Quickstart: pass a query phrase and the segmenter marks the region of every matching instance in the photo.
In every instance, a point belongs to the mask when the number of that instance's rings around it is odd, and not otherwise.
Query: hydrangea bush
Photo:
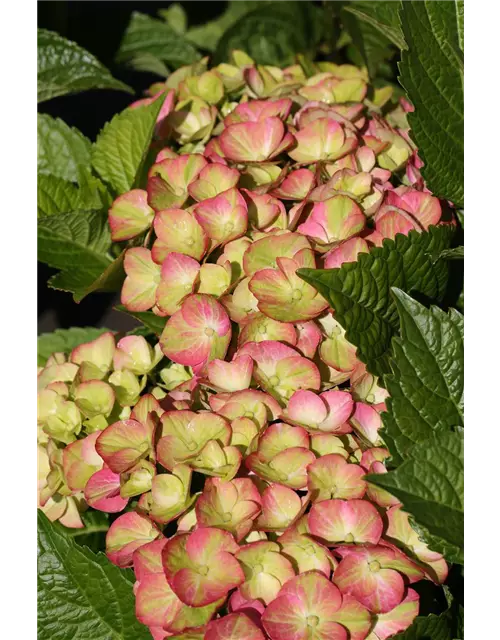
[[[372,85],[366,68],[328,62],[274,66],[256,63],[245,51],[233,50],[228,61],[212,66],[207,58],[181,67],[131,105],[127,113],[155,108],[154,132],[142,185],[134,184],[109,203],[107,224],[125,274],[120,296],[123,308],[157,331],[137,331],[123,337],[107,331],[65,353],[54,352],[38,372],[38,505],[48,518],[72,529],[82,529],[89,509],[111,515],[105,550],[108,560],[121,569],[134,569],[135,615],[156,640],[171,638],[219,640],[386,640],[407,629],[419,614],[419,583],[444,584],[450,566],[410,516],[401,492],[388,490],[376,477],[388,474],[395,453],[389,449],[380,415],[389,410],[389,388],[349,340],[332,298],[310,283],[310,270],[337,270],[378,248],[388,250],[401,235],[409,238],[457,225],[453,202],[434,196],[421,174],[423,164],[410,133],[407,117],[414,107],[388,85]]]

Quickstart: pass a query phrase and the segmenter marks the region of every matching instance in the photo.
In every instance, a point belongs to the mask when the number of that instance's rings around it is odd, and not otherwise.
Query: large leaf
[[[322,14],[320,9],[310,2],[287,2],[259,3],[259,7],[253,11],[244,15],[225,32],[218,43],[215,55],[215,62],[227,61],[232,49],[242,49],[258,63],[280,66],[285,66],[293,63],[297,53],[313,55],[315,48],[321,37],[323,25],[321,19]]]
[[[356,0],[345,5],[344,11],[348,12],[355,16],[361,22],[363,22],[378,30],[385,37],[401,49],[405,48],[405,41],[402,33],[398,16],[398,12],[400,5],[400,1],[374,0]]]
[[[437,301],[444,295],[447,283],[448,267],[445,260],[439,258],[441,252],[449,246],[454,230],[451,226],[430,227],[428,232],[420,233],[412,230],[408,236],[397,234],[395,240],[384,239],[383,248],[375,247],[368,253],[358,254],[357,262],[344,264],[341,268],[326,270],[300,269],[298,273],[307,282],[314,286],[329,302],[335,310],[337,319],[345,329],[347,339],[357,347],[357,354],[373,374],[380,375],[390,372],[389,363],[390,341],[399,328],[396,306],[391,294],[391,287],[397,287],[407,292],[415,291]]]
[[[104,203],[102,195],[99,189],[99,181],[92,176],[87,176],[88,182],[84,186],[80,187],[71,182],[55,176],[42,174],[38,176],[37,183],[37,202],[38,216],[41,217],[62,213],[70,212],[77,209],[86,210],[101,209]]]
[[[143,53],[139,53],[129,60],[128,65],[137,71],[152,73],[160,76],[163,78],[167,78],[170,73],[168,68],[163,61],[149,53],[145,52]]]
[[[68,329],[57,329],[53,332],[40,335],[37,340],[37,362],[38,366],[44,366],[50,355],[56,352],[60,352],[68,354],[77,346],[83,343],[93,340],[103,333],[110,330],[105,328],[85,327],[73,327]]]
[[[106,214],[100,212],[76,211],[74,212],[41,218],[38,223],[38,260],[62,271],[50,279],[49,285],[55,288],[73,292],[78,295],[90,286],[112,262],[112,258],[107,254],[111,244],[111,239]]]
[[[79,302],[88,295],[93,292],[100,291],[120,291],[126,276],[124,269],[124,259],[126,250],[124,249],[118,257],[114,259],[98,277],[84,289],[75,291],[74,296],[75,302]]]
[[[73,182],[79,182],[82,171],[90,171],[91,161],[91,143],[78,129],[70,127],[62,120],[53,118],[46,114],[38,114],[37,128],[38,174],[50,175]]]
[[[111,564],[103,553],[94,553],[86,547],[77,545],[61,526],[52,524],[42,512],[38,510],[38,640],[147,640],[151,638],[149,631],[136,620],[133,587],[130,570],[122,570]]]
[[[460,34],[456,2],[405,0],[400,13],[402,27],[409,50],[403,51],[399,68],[401,73],[400,80],[415,108],[415,112],[408,115],[412,137],[425,164],[421,171],[429,189],[437,196],[450,200],[458,206],[463,205],[464,195],[463,175],[464,171],[464,144],[463,55],[461,48],[464,33]]]
[[[41,217],[71,211],[78,208],[86,209],[82,202],[78,187],[73,183],[63,179],[50,175],[39,175],[37,181],[37,204],[38,216]]]
[[[92,164],[104,182],[108,183],[117,195],[121,194],[129,190],[134,186],[139,175],[151,141],[157,117],[163,104],[164,96],[160,96],[149,105],[142,105],[133,109],[128,108],[119,114],[115,115],[111,121],[106,124],[100,133],[92,149]]]
[[[117,62],[127,62],[142,54],[149,54],[168,64],[177,67],[195,62],[200,56],[195,47],[165,21],[159,20],[138,12],[134,12],[123,38],[116,56]]]
[[[350,5],[346,8],[342,9],[341,13],[343,25],[349,34],[353,44],[356,48],[358,53],[354,62],[360,65],[366,65],[371,78],[375,78],[380,64],[392,58],[396,50],[392,45],[391,39],[385,36],[383,32],[368,21],[359,20],[349,9]],[[397,2],[392,4],[397,6]],[[380,4],[376,2],[373,4]]]
[[[75,43],[66,39],[54,32],[43,29],[38,29],[38,103],[62,95],[79,92],[91,89],[116,89],[133,93],[132,89],[122,82],[112,77],[108,69],[87,51]]]
[[[437,431],[449,431],[452,427],[463,426],[464,353],[463,342],[463,316],[453,308],[448,314],[435,306],[428,309],[397,288],[392,293],[395,298],[400,319],[401,337],[394,338],[392,342],[393,352],[391,360],[392,374],[385,376],[385,385],[391,397],[387,400],[387,412],[382,414],[384,426],[383,436],[388,446],[395,464],[400,463],[414,444],[422,442]]]
[[[449,562],[463,562],[464,526],[464,478],[463,433],[458,429],[456,432],[446,432],[434,433],[431,437],[420,444],[415,445],[408,453],[408,457],[397,469],[386,474],[369,475],[365,478],[372,483],[387,490],[401,501],[404,510],[410,513],[415,522],[423,527],[432,537],[431,548],[445,554]]]
[[[149,331],[159,336],[162,332],[168,318],[158,316],[151,312],[135,312],[129,311],[124,305],[118,305],[115,309],[126,313],[140,321]]]

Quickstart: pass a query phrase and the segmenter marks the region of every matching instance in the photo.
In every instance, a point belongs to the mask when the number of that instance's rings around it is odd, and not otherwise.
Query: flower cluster
[[[146,189],[135,189],[116,198],[108,214],[113,241],[135,240],[125,253],[122,303],[132,312],[151,311],[167,321],[154,349],[142,335],[118,340],[108,333],[75,349],[68,360],[56,353],[39,374],[39,503],[49,516],[68,526],[82,526],[78,510],[87,506],[116,515],[107,534],[106,551],[111,563],[135,569],[136,615],[157,640],[172,636],[213,640],[384,640],[407,628],[418,613],[419,597],[410,585],[424,578],[442,584],[448,572],[445,560],[422,543],[396,498],[364,480],[366,474],[385,473],[389,454],[379,433],[386,392],[358,359],[327,301],[296,273],[302,267],[336,268],[395,235],[443,223],[442,204],[426,189],[419,172],[420,161],[408,135],[405,113],[412,108],[404,101],[393,101],[392,88],[369,88],[365,69],[325,62],[314,65],[314,75],[308,77],[300,65],[282,69],[259,65],[237,50],[229,63],[207,70],[206,60],[178,70],[137,104],[164,99],[155,130],[156,160],[149,170]]]

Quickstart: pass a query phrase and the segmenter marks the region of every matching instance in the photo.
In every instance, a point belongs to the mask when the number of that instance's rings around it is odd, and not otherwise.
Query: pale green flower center
[[[369,562],[369,565],[368,565],[371,572],[376,573],[379,571],[380,571],[381,567],[380,563],[376,560]]]
[[[315,615],[309,615],[306,620],[307,621],[307,625],[311,627],[316,627],[319,623],[319,617]]]

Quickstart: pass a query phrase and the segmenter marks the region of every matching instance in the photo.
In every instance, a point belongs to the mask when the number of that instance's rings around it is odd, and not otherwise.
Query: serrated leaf
[[[385,37],[401,49],[405,48],[405,40],[400,25],[398,14],[400,3],[399,1],[388,2],[385,0],[358,0],[345,5],[344,10],[352,14],[360,21],[370,25],[379,31]]]
[[[454,563],[463,564],[463,549],[462,549],[438,536],[430,534],[429,530],[417,522],[410,513],[409,518],[412,527],[418,534],[420,539],[426,543],[430,549],[443,555],[449,563]]]
[[[464,524],[463,516],[464,508],[464,478],[463,431],[435,433],[428,439],[414,446],[409,450],[407,459],[395,470],[387,473],[366,476],[367,481],[385,489],[398,498],[402,503],[404,510],[411,514],[415,521],[427,530],[434,540],[440,539],[448,550],[455,549],[450,560],[463,562]]]
[[[104,640],[150,640],[149,630],[135,619],[135,602],[129,570],[122,570],[112,565],[102,553],[95,554],[88,548],[77,545],[61,526],[52,524],[42,512],[38,510],[38,640]]]
[[[61,352],[68,354],[77,346],[85,342],[93,340],[103,333],[110,330],[106,328],[84,327],[74,327],[67,329],[57,329],[51,333],[45,333],[39,336],[37,340],[37,360],[38,366],[44,366],[47,360],[52,353]]]
[[[133,12],[131,19],[116,55],[117,62],[127,62],[140,54],[148,53],[172,66],[177,67],[195,62],[200,56],[196,48],[166,22],[138,12]]]
[[[359,254],[356,262],[343,264],[341,268],[326,270],[300,269],[299,276],[312,285],[325,297],[335,310],[336,318],[345,329],[347,339],[357,347],[357,355],[376,376],[390,372],[389,355],[391,339],[399,327],[396,306],[391,294],[391,287],[397,287],[407,292],[416,291],[437,301],[445,294],[449,266],[439,256],[444,249],[449,247],[454,231],[450,226],[430,227],[428,232],[420,233],[412,230],[408,236],[397,234],[395,240],[385,239],[382,247],[375,247],[369,253]]]
[[[428,187],[435,195],[451,201],[458,206],[462,206],[464,198],[464,140],[463,55],[458,27],[456,2],[445,2],[405,0],[400,11],[401,24],[408,50],[402,52],[402,58],[399,66],[401,82],[415,108],[408,116],[412,137],[425,164],[421,171]]]
[[[445,250],[441,253],[441,257],[449,260],[464,259],[464,248],[463,246],[459,246],[452,249]]]
[[[50,175],[39,175],[37,179],[37,207],[38,217],[50,216],[51,215],[71,211],[78,208],[83,208],[81,201],[78,187],[73,183],[63,179]]]
[[[242,49],[259,64],[282,66],[293,64],[296,54],[301,53],[305,55],[313,53],[322,33],[322,15],[314,5],[308,2],[285,2],[259,3],[260,7],[244,15],[225,31],[218,43],[214,58],[216,63],[226,61],[233,49]]]
[[[115,307],[118,310],[126,313],[143,323],[144,326],[157,335],[161,334],[168,318],[158,316],[151,312],[133,312],[126,309],[123,305],[119,305]]]
[[[439,615],[431,614],[427,616],[418,616],[407,630],[392,637],[392,640],[454,640],[452,613],[448,610]]]
[[[38,260],[62,271],[49,279],[49,286],[58,289],[78,293],[90,286],[112,262],[108,252],[111,242],[110,233],[105,213],[93,211],[77,211],[68,213],[41,218],[38,223]]]
[[[187,26],[187,16],[185,10],[181,4],[177,3],[173,3],[167,8],[158,10],[158,15],[164,20],[178,33],[182,35],[186,32]]]
[[[79,187],[73,183],[55,176],[42,174],[37,177],[37,201],[38,217],[42,217],[57,214],[69,212],[79,209],[88,211],[101,208],[103,204],[99,190],[86,187]]]
[[[88,287],[83,290],[79,290],[75,292],[74,297],[75,302],[79,302],[89,294],[96,291],[119,291],[121,288],[125,278],[125,273],[123,265],[126,249],[117,257],[107,267]]]
[[[115,89],[133,93],[132,89],[122,82],[114,78],[106,67],[99,62],[93,55],[75,43],[66,39],[54,32],[44,29],[38,29],[38,103],[58,96],[75,93],[91,89]]]
[[[428,309],[397,288],[393,290],[400,321],[401,337],[395,337],[392,342],[391,374],[384,377],[385,385],[390,395],[387,401],[387,412],[382,414],[384,426],[383,435],[396,465],[406,458],[412,446],[425,440],[434,432],[447,431],[456,426],[463,426],[464,355],[463,338],[463,316],[452,308],[448,314],[435,306]]]
[[[82,170],[90,170],[91,162],[91,142],[77,129],[69,126],[59,118],[53,118],[46,114],[38,114],[37,126],[38,174],[50,175],[73,182],[79,182]]]
[[[129,190],[134,186],[149,148],[157,118],[164,100],[164,96],[160,96],[149,105],[142,105],[133,109],[128,108],[114,116],[112,120],[105,125],[92,148],[92,164],[104,182],[109,184],[116,194],[119,195]]]

